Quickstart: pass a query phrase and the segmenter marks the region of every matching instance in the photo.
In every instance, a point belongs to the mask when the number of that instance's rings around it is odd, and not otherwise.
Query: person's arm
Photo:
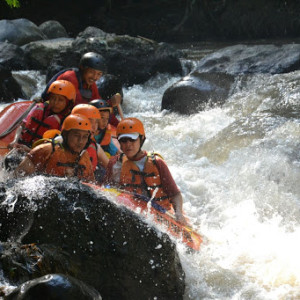
[[[180,192],[178,193],[172,197],[171,198],[171,202],[173,206],[175,212],[175,216],[177,221],[183,224],[187,224],[187,222],[184,217],[183,214],[182,208],[183,204],[182,194]]]
[[[107,167],[109,160],[107,156],[102,148],[98,143],[97,145],[97,156],[99,164],[103,166],[105,168]]]
[[[16,177],[30,175],[34,173],[35,171],[35,166],[31,160],[30,160],[27,155],[16,169],[15,172],[14,171]]]
[[[161,179],[162,186],[165,193],[169,196],[170,200],[175,212],[175,216],[177,221],[185,225],[187,222],[184,217],[183,214],[183,200],[182,195],[174,180],[174,179],[167,165],[163,159],[159,157],[156,157],[157,167],[158,167]]]
[[[53,150],[52,148],[52,144],[50,143],[46,143],[48,144],[42,144],[36,147],[30,151],[20,164],[15,171],[15,175],[17,176],[21,176],[30,175],[36,172],[42,172],[44,168],[44,167],[51,155]]]

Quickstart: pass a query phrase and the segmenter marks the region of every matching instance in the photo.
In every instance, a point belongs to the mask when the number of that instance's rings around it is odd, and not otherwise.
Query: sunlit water
[[[300,71],[288,74],[276,75],[254,75],[245,80],[237,79],[231,95],[224,106],[211,109],[189,116],[184,116],[160,110],[162,96],[166,88],[181,78],[159,75],[143,85],[137,85],[124,90],[124,101],[123,108],[125,116],[139,117],[144,123],[147,137],[144,148],[158,152],[164,157],[184,197],[184,210],[194,228],[203,235],[204,241],[200,252],[191,254],[179,242],[177,246],[186,276],[186,299],[300,299],[300,175]]]

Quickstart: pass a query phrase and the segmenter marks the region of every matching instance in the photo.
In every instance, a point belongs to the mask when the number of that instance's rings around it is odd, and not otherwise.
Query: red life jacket
[[[97,150],[97,146],[95,142],[93,141],[92,141],[87,148],[88,149],[86,149],[90,157],[91,162],[93,167],[93,171],[95,171],[98,164]]]
[[[121,186],[127,191],[136,193],[142,195],[146,192],[148,197],[153,199],[153,201],[159,201],[159,205],[167,209],[167,210],[171,208],[170,200],[166,193],[163,191],[161,183],[160,174],[156,164],[156,160],[155,156],[159,154],[152,153],[148,153],[146,159],[144,166],[144,170],[140,171],[137,165],[133,161],[126,159],[125,155],[121,155],[122,163],[120,182]]]
[[[64,115],[62,114],[51,114],[51,110],[50,110],[47,102],[45,103],[39,103],[34,109],[30,117],[26,120],[25,127],[22,132],[20,138],[18,142],[26,145],[31,147],[32,143],[40,139],[42,139],[43,133],[50,129],[60,129],[60,125],[62,122]]]

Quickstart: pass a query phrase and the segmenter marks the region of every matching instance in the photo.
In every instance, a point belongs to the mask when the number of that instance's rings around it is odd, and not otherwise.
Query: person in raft
[[[125,118],[117,125],[117,135],[120,146],[123,153],[119,155],[111,157],[108,164],[104,183],[110,185],[115,185],[130,192],[146,196],[154,203],[167,210],[174,208],[176,220],[183,224],[187,224],[182,212],[182,206],[183,202],[181,193],[178,188],[166,164],[160,155],[142,150],[143,144],[146,138],[143,124],[138,118]]]
[[[90,157],[91,162],[93,167],[93,171],[95,172],[95,175],[98,174],[98,170],[101,166],[104,168],[106,167],[108,162],[108,158],[105,153],[101,146],[95,141],[94,135],[98,130],[98,125],[101,117],[99,112],[97,108],[91,105],[87,104],[79,104],[74,107],[71,113],[72,114],[78,114],[83,115],[88,118],[91,123],[91,136],[89,145],[87,147],[87,151]],[[101,172],[101,177],[103,177],[103,172]]]
[[[80,179],[87,181],[94,181],[94,175],[92,166],[89,155],[86,148],[89,144],[92,127],[89,119],[82,115],[71,114],[63,121],[61,134],[63,139],[62,144],[47,143],[39,145],[30,151],[14,172],[16,176],[23,176],[33,174],[45,174],[62,177],[77,177]]]
[[[64,80],[57,80],[50,85],[47,91],[46,101],[43,103],[39,103],[31,110],[21,126],[17,130],[13,142],[9,143],[9,148],[18,148],[24,150],[25,152],[29,152],[34,142],[42,138],[43,134],[48,130],[53,129],[60,129],[62,123],[66,116],[68,116],[73,108],[76,95],[75,87],[71,82]]]
[[[112,109],[105,100],[99,99],[94,99],[96,100],[92,100],[89,104],[94,106],[99,110],[101,118],[100,118],[97,132],[95,134],[95,139],[97,143],[101,145],[102,148],[106,153],[109,158],[117,154],[120,154],[121,152],[114,143],[112,139],[112,128],[111,124],[109,124],[110,117],[112,112]]]
[[[93,52],[88,52],[83,55],[80,60],[78,69],[76,68],[64,70],[54,75],[48,84],[55,80],[67,80],[73,83],[75,87],[76,91],[76,96],[75,105],[84,103],[86,104],[92,100],[101,98],[96,83],[106,71],[107,67],[106,62],[103,56],[97,53]],[[121,103],[121,95],[117,93],[111,97],[110,102],[110,106],[116,106]],[[111,122],[117,126],[119,120],[112,114]],[[43,99],[44,92],[42,96]]]

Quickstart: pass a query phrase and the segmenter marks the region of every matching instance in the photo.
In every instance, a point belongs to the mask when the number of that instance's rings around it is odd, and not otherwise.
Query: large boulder
[[[24,57],[24,52],[19,46],[6,42],[0,42],[0,64],[1,64],[6,68],[10,70],[24,70],[28,68],[26,61]]]
[[[149,299],[155,296],[162,299],[182,299],[184,292],[184,275],[175,246],[167,235],[160,232],[135,214],[123,207],[119,207],[109,200],[101,192],[97,193],[89,187],[66,179],[37,176],[17,181],[9,182],[0,184],[0,217],[1,221],[0,234],[0,240],[6,242],[21,241],[24,245],[25,250],[23,256],[7,255],[1,255],[0,263],[3,275],[10,284],[19,285],[24,282],[47,274],[56,273],[69,275],[93,287],[106,299]],[[27,244],[34,244],[38,249],[25,249]],[[8,263],[10,256],[14,268]],[[31,262],[36,259],[36,263]],[[14,273],[9,272],[14,269]]]
[[[67,32],[66,30],[58,21],[54,20],[50,20],[45,22],[43,22],[40,26],[39,24],[39,28],[43,33],[46,37],[48,39],[64,38],[68,38],[69,37]]]
[[[182,74],[182,67],[179,59],[180,55],[178,51],[170,45],[163,43],[157,43],[153,41],[141,38],[137,38],[124,35],[120,36],[113,34],[108,34],[97,28],[93,27],[88,27],[85,31],[81,32],[73,42],[71,47],[65,52],[72,57],[72,53],[80,53],[80,55],[92,51],[100,54],[104,56],[107,62],[109,73],[116,75],[123,84],[130,85],[142,83],[146,81],[156,74],[159,73]],[[49,70],[57,69],[57,65],[63,68],[68,67],[60,57],[56,56],[52,61],[48,61]],[[45,54],[40,53],[48,50],[39,48],[40,55],[49,56]],[[73,62],[73,67],[77,67],[79,60]],[[49,79],[54,73],[47,76]]]
[[[59,55],[62,52],[72,52],[72,46],[73,38],[58,38],[56,39],[46,40],[29,43],[21,47],[24,50],[25,56],[29,63],[29,68],[36,70],[47,70],[52,61],[54,57]]]
[[[229,94],[234,78],[232,75],[221,73],[205,73],[193,72],[168,88],[164,93],[162,100],[161,109],[164,109],[182,114],[190,114],[195,113],[209,107],[223,104]]]
[[[208,55],[203,58],[198,65],[197,70],[199,72],[219,72],[233,74],[233,75],[251,73],[265,73],[276,74],[289,72],[300,69],[300,44],[287,44],[279,46],[275,45],[242,45],[240,44],[223,48]]]
[[[39,28],[32,22],[27,19],[20,18],[22,19],[8,20],[0,20],[0,42],[8,42],[20,46],[28,43],[34,41],[45,39],[45,36]]]

